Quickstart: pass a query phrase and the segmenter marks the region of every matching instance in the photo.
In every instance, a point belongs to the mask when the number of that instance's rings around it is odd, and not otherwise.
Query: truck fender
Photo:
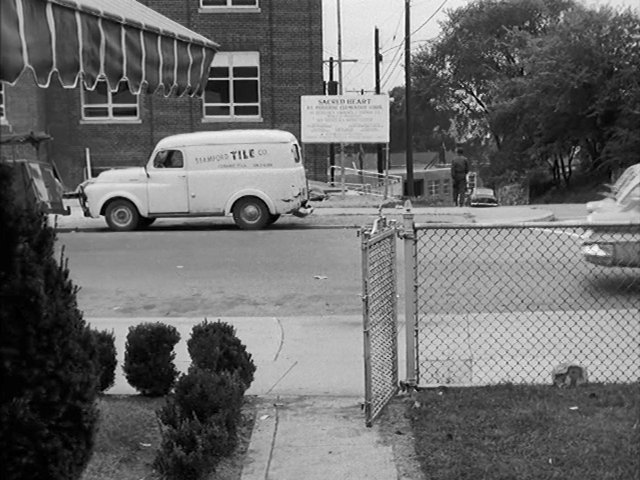
[[[142,204],[142,203],[138,197],[128,192],[124,191],[116,191],[114,192],[110,192],[101,198],[99,202],[98,201],[100,215],[104,215],[107,206],[110,201],[117,199],[125,199],[131,201],[136,207],[138,211],[141,216],[148,216],[148,210],[147,206]]]
[[[245,189],[235,193],[231,196],[230,196],[225,205],[224,210],[225,215],[231,214],[234,203],[241,198],[250,196],[259,198],[263,201],[269,210],[270,214],[275,214],[276,210],[275,205],[271,198],[263,192],[259,190],[253,189]]]

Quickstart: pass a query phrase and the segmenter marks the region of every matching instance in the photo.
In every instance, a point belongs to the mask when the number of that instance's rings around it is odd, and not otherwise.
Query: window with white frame
[[[105,80],[100,80],[93,91],[82,88],[82,120],[121,121],[138,120],[139,114],[138,96],[130,93],[126,82],[120,82],[117,92],[111,92]]]
[[[438,195],[439,191],[439,180],[430,180],[428,184],[428,191],[429,195]]]
[[[203,98],[203,114],[205,119],[216,119],[237,120],[250,119],[257,120],[260,116],[260,87],[259,52],[219,52],[215,56],[209,71],[209,76]]]
[[[218,7],[225,8],[234,8],[238,7],[240,8],[244,7],[257,8],[258,6],[258,0],[200,0],[200,6],[204,8],[214,8]]]
[[[443,179],[442,192],[444,194],[449,194],[451,191],[450,179]]]
[[[5,122],[6,120],[5,98],[4,82],[0,82],[0,122]]]

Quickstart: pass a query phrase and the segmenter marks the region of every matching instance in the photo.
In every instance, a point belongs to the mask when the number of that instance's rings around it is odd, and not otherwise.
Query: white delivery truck
[[[167,137],[158,142],[145,166],[107,170],[80,185],[79,197],[85,216],[97,218],[103,215],[111,230],[126,231],[148,226],[157,218],[198,217],[232,215],[237,226],[243,229],[260,229],[274,222],[283,214],[308,215],[312,210],[308,205],[308,191],[300,147],[294,135],[280,130],[227,130],[181,134]]]

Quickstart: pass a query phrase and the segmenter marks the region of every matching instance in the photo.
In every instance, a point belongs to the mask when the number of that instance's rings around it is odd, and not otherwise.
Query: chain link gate
[[[537,223],[514,225],[472,225],[434,224],[415,225],[405,220],[405,244],[405,256],[407,328],[407,381],[417,386],[453,385],[464,386],[504,383],[549,384],[557,380],[556,373],[573,366],[578,368],[583,381],[603,383],[628,383],[640,380],[640,269],[597,265],[587,261],[582,253],[583,241],[589,237],[590,226],[558,223]],[[638,241],[640,237],[640,226],[619,226]]]
[[[361,237],[363,280],[363,318],[365,377],[365,401],[364,408],[366,425],[370,426],[385,406],[398,391],[397,307],[396,244],[396,229],[394,223],[388,223],[384,217],[378,217],[371,228],[365,227],[359,232]]]

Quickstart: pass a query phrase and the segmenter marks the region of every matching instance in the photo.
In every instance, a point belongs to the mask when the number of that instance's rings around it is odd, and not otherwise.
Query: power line
[[[449,0],[443,0],[441,4],[437,8],[418,28],[411,32],[411,37],[418,32],[428,24],[428,22],[432,20],[442,9],[446,4]],[[380,53],[384,54],[396,48],[403,46],[405,41],[406,37],[404,37],[402,42],[398,44],[388,48]]]

